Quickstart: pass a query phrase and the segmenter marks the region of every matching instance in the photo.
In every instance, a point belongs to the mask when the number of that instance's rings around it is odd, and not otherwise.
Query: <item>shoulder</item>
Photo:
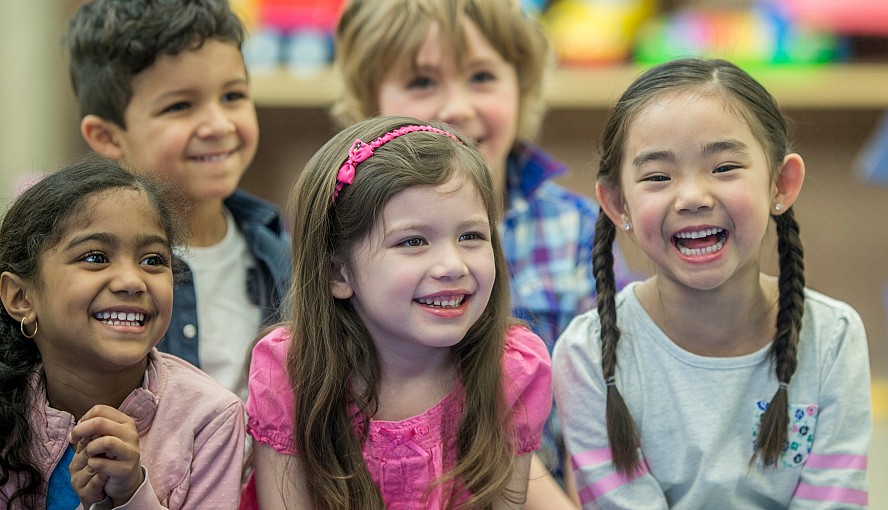
[[[233,194],[224,200],[224,205],[228,208],[239,227],[246,232],[257,229],[274,232],[278,237],[286,233],[281,219],[279,210],[275,204],[251,194],[238,187]]]
[[[166,372],[167,383],[163,394],[165,403],[171,400],[189,407],[198,401],[201,406],[214,409],[218,412],[232,406],[239,406],[242,402],[236,395],[205,373],[190,363],[174,355],[157,351],[158,360]]]
[[[516,371],[535,371],[550,365],[550,357],[546,346],[540,337],[523,325],[512,325],[506,332],[504,351],[504,368],[507,372]]]
[[[543,341],[534,333],[525,327],[516,325],[509,328],[506,335],[503,359],[503,376],[505,380],[505,389],[509,403],[525,398],[531,393],[542,392],[551,387],[551,358]]]
[[[830,297],[811,289],[805,288],[805,310],[802,320],[801,335],[809,345],[819,345],[820,351],[833,351],[849,345],[853,345],[866,349],[866,336],[863,322],[858,312],[847,303]],[[804,349],[804,344],[799,346]]]

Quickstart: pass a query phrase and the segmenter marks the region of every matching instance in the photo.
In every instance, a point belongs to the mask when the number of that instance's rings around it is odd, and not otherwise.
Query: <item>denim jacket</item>
[[[256,260],[256,267],[247,276],[245,284],[252,302],[262,309],[262,325],[268,325],[279,319],[278,308],[289,287],[292,270],[291,238],[284,226],[275,206],[242,190],[238,189],[224,202],[244,236],[252,254]],[[174,295],[172,318],[167,333],[157,346],[159,350],[176,355],[199,367],[198,347],[200,335],[197,313],[196,297],[191,270],[183,260],[177,259],[179,266]]]

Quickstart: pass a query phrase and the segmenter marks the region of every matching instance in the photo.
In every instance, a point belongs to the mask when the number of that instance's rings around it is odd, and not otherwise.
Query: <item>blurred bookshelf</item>
[[[783,108],[820,110],[839,109],[888,109],[888,63],[833,63],[835,64],[764,66],[747,68],[774,96]],[[645,68],[639,65],[626,64],[588,67],[561,67],[552,73],[545,91],[548,104],[552,109],[607,109]],[[335,73],[328,67],[309,75],[297,75],[282,69],[255,74],[251,77],[253,95],[257,106],[265,108],[321,108],[329,106],[335,100],[337,83]]]

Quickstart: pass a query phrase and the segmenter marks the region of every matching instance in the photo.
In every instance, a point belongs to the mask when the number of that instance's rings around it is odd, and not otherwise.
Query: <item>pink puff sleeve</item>
[[[516,430],[517,454],[522,455],[539,449],[541,442],[541,431],[550,414],[552,405],[551,358],[545,345],[539,337],[523,326],[513,326],[507,331],[503,362],[504,390],[507,404],[510,408],[511,418]]]
[[[267,444],[280,453],[290,455],[296,454],[293,430],[294,422],[294,397],[287,371],[287,354],[291,341],[290,334],[286,328],[277,328],[262,338],[253,349],[249,377],[249,395],[246,403],[247,421],[246,430],[256,441]]]

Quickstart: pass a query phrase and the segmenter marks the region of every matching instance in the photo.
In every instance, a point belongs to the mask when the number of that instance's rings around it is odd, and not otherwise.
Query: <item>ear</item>
[[[801,156],[795,153],[786,155],[781,165],[774,187],[774,195],[772,207],[772,214],[781,214],[787,210],[796,200],[799,195],[804,181],[805,173],[805,166]],[[782,204],[779,211],[774,210],[775,204]]]
[[[345,265],[339,260],[334,258],[331,264],[330,275],[330,280],[331,292],[334,297],[338,299],[348,299],[352,297],[354,293],[354,291],[349,281],[349,277]]]
[[[620,192],[612,187],[606,186],[599,182],[595,183],[595,194],[597,202],[607,216],[618,230],[626,223],[630,221],[623,198]]]
[[[122,129],[112,122],[93,114],[88,114],[82,119],[80,127],[81,133],[84,139],[91,148],[96,152],[111,159],[118,160],[123,159],[124,153],[119,141],[118,132]]]
[[[29,289],[24,279],[10,272],[3,272],[0,276],[0,300],[9,315],[16,321],[20,321],[24,318],[28,318],[33,312],[33,306],[29,299],[27,290]]]

